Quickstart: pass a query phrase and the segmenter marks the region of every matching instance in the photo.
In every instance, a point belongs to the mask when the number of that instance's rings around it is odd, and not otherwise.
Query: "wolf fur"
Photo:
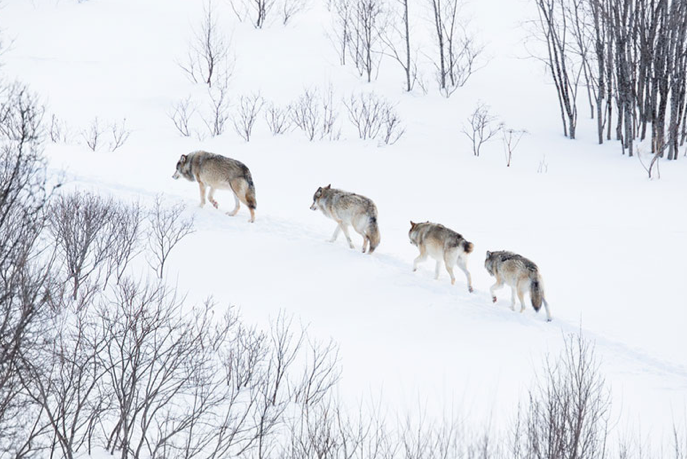
[[[353,226],[356,232],[363,237],[363,243],[362,252],[372,254],[380,242],[380,234],[377,219],[377,209],[373,201],[366,197],[341,190],[331,188],[331,184],[324,187],[319,187],[313,197],[313,203],[310,208],[312,211],[321,210],[324,215],[336,221],[337,225],[330,242],[334,242],[342,230],[350,248],[354,248],[348,230],[349,225]]]
[[[496,278],[496,282],[490,289],[492,300],[496,302],[495,290],[500,288],[505,284],[511,287],[511,309],[515,310],[516,293],[521,305],[521,312],[525,311],[524,295],[529,291],[533,308],[538,312],[543,302],[547,315],[547,322],[552,320],[548,303],[545,299],[543,281],[542,277],[536,264],[521,255],[506,251],[498,251],[492,252],[486,251],[485,267],[490,275]]]
[[[467,268],[467,256],[473,251],[474,245],[466,240],[458,233],[440,224],[430,222],[418,223],[410,221],[411,227],[409,231],[409,241],[420,249],[420,254],[415,259],[413,265],[413,271],[417,270],[418,264],[430,256],[436,260],[435,279],[438,279],[442,262],[450,275],[451,283],[455,285],[455,277],[452,268],[457,265],[466,275],[469,292],[473,292],[471,276]]]
[[[244,164],[236,160],[216,154],[203,151],[196,151],[180,157],[177,163],[173,179],[183,177],[190,181],[198,181],[200,192],[200,206],[203,207],[206,201],[206,188],[209,188],[208,200],[218,209],[218,204],[214,197],[215,190],[222,189],[230,189],[233,193],[236,207],[227,215],[234,216],[239,211],[241,201],[248,207],[251,215],[250,222],[254,222],[256,205],[255,188],[250,171]]]

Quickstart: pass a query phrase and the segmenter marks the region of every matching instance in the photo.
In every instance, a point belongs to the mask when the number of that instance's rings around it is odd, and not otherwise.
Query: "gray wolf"
[[[250,222],[254,222],[255,218],[256,201],[254,184],[249,169],[240,161],[216,154],[203,151],[196,151],[180,157],[177,163],[173,179],[183,177],[190,181],[198,181],[200,192],[200,207],[205,205],[206,188],[209,188],[208,200],[218,209],[218,204],[214,197],[215,189],[229,189],[234,193],[235,207],[228,215],[235,216],[240,207],[240,202],[244,203],[249,209],[251,215]]]
[[[430,256],[436,260],[435,279],[438,279],[442,262],[450,275],[451,283],[455,285],[455,279],[453,271],[453,266],[457,265],[466,275],[469,292],[473,292],[471,276],[467,268],[467,256],[473,251],[474,245],[464,239],[462,235],[440,224],[430,222],[416,223],[410,221],[411,227],[408,234],[411,244],[417,246],[420,251],[419,256],[415,258],[413,265],[413,271],[417,270],[418,264]]]
[[[336,221],[337,225],[330,242],[334,242],[342,230],[351,249],[354,247],[347,229],[351,224],[356,232],[360,234],[363,238],[362,252],[372,254],[380,242],[380,234],[377,219],[377,209],[373,201],[366,197],[341,190],[331,188],[331,184],[325,187],[319,187],[313,197],[313,203],[310,208],[312,211],[321,210],[324,215]]]
[[[547,315],[547,322],[552,320],[548,303],[545,298],[544,293],[543,279],[536,264],[523,256],[507,251],[498,251],[492,252],[486,251],[485,267],[490,275],[496,278],[496,282],[490,289],[493,302],[497,301],[494,291],[506,284],[511,287],[511,310],[515,308],[516,292],[521,305],[521,312],[525,311],[524,295],[529,291],[533,308],[538,312],[543,302]]]

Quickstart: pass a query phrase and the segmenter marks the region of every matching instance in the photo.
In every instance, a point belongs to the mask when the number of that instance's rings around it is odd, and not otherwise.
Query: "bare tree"
[[[95,117],[91,123],[89,127],[81,132],[81,136],[88,147],[94,152],[98,150],[101,146],[103,141],[104,129],[101,125],[98,117]]]
[[[308,5],[308,0],[282,0],[281,5],[281,16],[283,25],[287,25],[293,18],[296,15],[302,12],[307,9]]]
[[[328,35],[335,47],[339,56],[341,65],[346,65],[346,59],[349,53],[349,49],[352,45],[353,26],[354,16],[354,0],[332,0],[331,6],[334,11],[331,29]]]
[[[408,0],[396,0],[392,5],[387,26],[383,30],[381,38],[385,45],[385,54],[391,57],[399,63],[403,69],[406,81],[405,88],[407,92],[411,92],[417,79],[417,56],[411,52],[410,27],[410,21]]]
[[[289,113],[291,121],[306,134],[307,138],[312,142],[315,138],[317,133],[322,122],[322,116],[320,110],[320,97],[317,90],[310,89],[306,89],[302,95],[293,103],[289,106]]]
[[[121,124],[114,122],[110,124],[110,130],[112,135],[112,139],[109,145],[110,152],[113,152],[124,145],[130,136],[131,132],[126,126],[126,118],[124,118]]]
[[[40,408],[23,392],[21,381],[22,357],[40,346],[43,331],[51,316],[51,292],[55,285],[52,273],[52,247],[43,240],[45,210],[51,191],[47,183],[44,160],[42,154],[42,115],[44,110],[37,97],[20,83],[8,86],[0,85],[0,430],[2,437],[0,444],[0,457],[17,458],[36,453],[45,443],[41,437],[45,425],[41,418]]]
[[[23,355],[20,376],[25,392],[40,407],[44,417],[59,445],[63,457],[72,459],[81,447],[86,444],[90,453],[92,426],[99,420],[105,408],[102,398],[98,392],[97,387],[99,381],[106,371],[106,367],[98,365],[97,359],[105,346],[103,329],[90,320],[88,308],[82,308],[76,311],[63,310],[52,323],[52,327],[43,330],[44,339],[40,348]]]
[[[246,141],[250,141],[251,136],[254,125],[264,104],[264,100],[258,93],[247,96],[241,96],[239,100],[239,106],[233,118],[233,124],[236,132]]]
[[[292,121],[289,115],[289,108],[284,109],[277,106],[270,102],[265,110],[265,119],[270,131],[273,135],[277,135],[285,133],[290,129]]]
[[[153,207],[148,215],[149,228],[148,247],[150,249],[149,260],[149,264],[155,271],[158,277],[162,280],[166,263],[173,248],[185,237],[195,231],[194,228],[193,218],[183,218],[182,214],[185,208],[183,204],[179,203],[171,206],[164,206],[161,197],[157,196]]]
[[[196,83],[201,82],[211,87],[218,81],[225,81],[230,78],[234,71],[235,61],[231,52],[231,44],[221,31],[216,18],[212,0],[208,0],[204,5],[203,19],[198,30],[194,30],[194,35],[190,43],[185,62],[179,64],[190,80]]]
[[[463,126],[462,131],[471,141],[474,156],[479,156],[482,144],[488,141],[500,131],[501,125],[495,125],[497,118],[490,114],[490,107],[480,102],[468,119],[468,124]]]
[[[77,299],[81,288],[85,287],[81,294],[88,295],[102,281],[107,278],[107,262],[114,242],[118,236],[113,224],[115,203],[112,199],[105,199],[93,194],[81,193],[59,196],[51,206],[48,224],[52,236],[56,243],[60,259],[66,272],[66,280],[72,284],[71,298]]]
[[[383,42],[382,38],[386,25],[384,19],[384,9],[380,0],[355,0],[351,13],[351,30],[348,51],[361,76],[365,76],[368,82],[372,81],[372,76],[378,70],[382,55]]]
[[[230,119],[229,110],[229,95],[228,80],[218,81],[214,87],[208,88],[208,92],[210,100],[210,108],[208,116],[201,116],[211,136],[216,136],[221,135],[226,131],[227,124]]]
[[[437,71],[437,77],[441,93],[447,98],[465,84],[473,73],[478,69],[479,59],[483,51],[483,46],[479,45],[474,37],[468,32],[466,20],[461,20],[459,13],[462,5],[459,0],[430,0],[433,17],[435,36],[437,42],[438,60],[433,61]]]
[[[172,110],[168,115],[177,130],[182,136],[189,137],[191,136],[191,129],[190,124],[191,118],[197,111],[197,106],[191,99],[191,95],[183,99],[180,100],[173,105]]]
[[[381,136],[383,141],[387,144],[393,143],[398,140],[404,131],[400,124],[400,120],[397,115],[392,104],[384,98],[380,97],[373,93],[363,93],[356,95],[352,95],[344,104],[347,109],[350,120],[358,130],[359,137],[364,140],[378,138]]]
[[[547,360],[544,377],[535,388],[530,391],[528,404],[524,417],[524,431],[519,439],[521,445],[520,458],[573,458],[586,459],[604,457],[608,432],[610,397],[609,391],[605,387],[605,382],[599,371],[599,363],[595,356],[593,346],[580,335],[566,337],[565,348],[561,356],[556,360]]]
[[[70,143],[70,136],[69,129],[65,121],[61,120],[54,114],[52,114],[49,127],[48,132],[50,139],[53,143]]]

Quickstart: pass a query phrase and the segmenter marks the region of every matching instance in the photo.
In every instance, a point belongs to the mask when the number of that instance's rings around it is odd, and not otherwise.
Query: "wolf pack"
[[[214,197],[215,190],[232,190],[235,202],[234,209],[226,214],[233,216],[237,214],[242,202],[250,212],[250,222],[254,222],[257,204],[254,184],[250,170],[241,161],[205,151],[196,151],[179,157],[173,179],[184,178],[199,185],[201,207],[205,205],[207,199],[217,209],[218,204]],[[362,195],[334,188],[329,185],[316,189],[310,209],[314,211],[320,210],[325,216],[335,221],[337,225],[330,241],[334,242],[342,231],[351,249],[355,248],[348,230],[351,226],[363,239],[362,253],[372,254],[378,246],[381,239],[377,219],[377,208],[372,200]],[[417,270],[418,264],[430,257],[436,261],[435,278],[439,279],[442,263],[450,277],[451,283],[455,285],[454,266],[458,267],[465,275],[469,292],[473,292],[472,279],[467,266],[468,256],[473,252],[474,244],[455,231],[439,223],[410,221],[409,239],[411,244],[417,247],[420,253],[413,261],[413,271]],[[543,303],[548,321],[552,319],[548,302],[545,298],[542,276],[536,264],[523,256],[509,251],[486,251],[485,268],[496,281],[489,289],[493,302],[497,302],[496,291],[506,284],[511,288],[511,309],[515,310],[516,294],[521,307],[520,312],[525,311],[525,295],[529,293],[531,304],[538,313]]]

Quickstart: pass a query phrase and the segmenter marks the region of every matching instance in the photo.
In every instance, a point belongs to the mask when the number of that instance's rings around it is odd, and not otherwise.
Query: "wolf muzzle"
[[[175,172],[172,177],[172,178],[176,180],[177,179],[181,176],[180,175],[178,171],[175,171]]]

